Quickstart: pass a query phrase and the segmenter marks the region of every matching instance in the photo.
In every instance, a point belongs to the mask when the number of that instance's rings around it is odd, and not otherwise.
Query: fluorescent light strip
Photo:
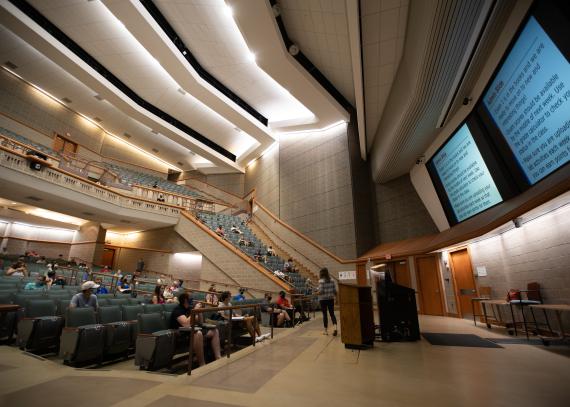
[[[297,134],[318,133],[327,131],[332,129],[338,126],[347,124],[347,122],[343,120],[337,122],[323,128],[319,129],[314,129],[304,130],[289,132],[278,132],[277,134],[280,136],[293,135]]]
[[[72,229],[61,228],[45,226],[30,224],[25,223],[21,222],[13,222],[11,223],[15,224],[28,227],[45,229],[56,230],[71,232],[76,232],[76,230]]]
[[[178,171],[183,172],[183,170],[152,154],[146,151],[139,147],[134,145],[111,133],[105,129],[98,123],[92,119],[85,115],[70,108],[63,102],[40,87],[26,80],[18,74],[3,66],[1,67],[11,74],[15,76],[34,88],[46,96],[52,99],[60,104],[64,107],[72,111],[88,121],[97,127],[105,133],[110,136],[132,148],[133,148],[153,159],[157,160],[164,164],[168,167],[174,169]]]

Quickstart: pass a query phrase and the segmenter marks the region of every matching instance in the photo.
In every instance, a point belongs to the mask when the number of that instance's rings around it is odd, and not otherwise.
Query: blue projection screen
[[[444,189],[457,222],[460,222],[477,214],[503,201],[501,195],[476,144],[467,124],[464,124],[431,159],[431,165],[435,171]]]
[[[529,183],[533,185],[565,164],[570,160],[570,64],[541,26],[535,17],[531,16],[484,96],[483,103],[495,124],[504,136],[519,166],[524,173]]]

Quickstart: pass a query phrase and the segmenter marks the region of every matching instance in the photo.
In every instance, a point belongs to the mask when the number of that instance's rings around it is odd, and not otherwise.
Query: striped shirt
[[[336,286],[333,280],[331,278],[329,281],[323,280],[325,279],[320,279],[319,282],[319,289],[318,287],[319,292],[318,297],[319,301],[324,300],[334,299],[337,293]]]

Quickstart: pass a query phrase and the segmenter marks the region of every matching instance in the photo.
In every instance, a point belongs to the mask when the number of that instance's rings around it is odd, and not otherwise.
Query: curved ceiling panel
[[[292,94],[295,98],[303,103],[316,117],[316,121],[312,125],[290,126],[287,131],[319,129],[341,121],[348,121],[349,114],[289,53],[284,44],[271,7],[268,1],[234,0],[225,0],[232,9],[234,19],[249,49],[256,55],[256,64]]]
[[[122,23],[100,2],[76,2],[72,0],[56,2],[47,2],[40,0],[30,0],[30,4],[74,41],[90,55],[144,100],[162,110],[237,156],[256,142],[244,133],[236,134],[234,125],[189,94],[179,93],[180,86],[144,47],[133,37]]]
[[[210,74],[243,98],[269,119],[269,123],[272,128],[313,121],[313,114],[280,85],[255,64],[255,54],[248,49],[233,19],[231,8],[225,5],[224,0],[211,0],[207,2],[182,0],[155,0],[154,4],[180,38],[199,62]]]
[[[476,0],[460,3],[448,0],[422,1],[410,3],[410,12],[404,54],[380,123],[377,130],[371,152],[371,164],[374,180],[380,183],[385,182],[408,172],[416,160],[433,140],[439,118],[452,87],[473,36],[479,34],[474,31],[485,7],[486,0]]]

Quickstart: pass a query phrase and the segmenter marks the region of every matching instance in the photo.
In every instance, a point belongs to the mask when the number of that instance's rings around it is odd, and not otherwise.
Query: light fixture
[[[516,229],[522,227],[523,223],[523,221],[521,217],[516,217],[518,218],[514,218],[512,221]]]
[[[231,7],[226,4],[225,3],[224,11],[229,17],[233,17],[233,11]]]

